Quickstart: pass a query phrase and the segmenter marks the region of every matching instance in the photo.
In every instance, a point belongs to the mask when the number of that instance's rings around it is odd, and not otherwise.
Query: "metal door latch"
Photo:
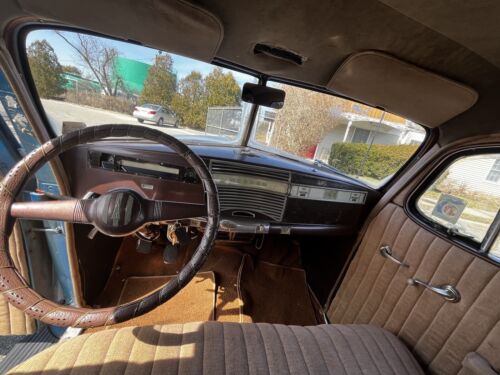
[[[30,231],[33,232],[41,232],[50,233],[63,234],[64,231],[63,231],[62,227],[56,227],[52,228],[31,228]]]
[[[461,296],[457,289],[451,285],[446,285],[434,286],[418,279],[414,278],[410,278],[408,281],[408,285],[418,286],[422,286],[427,289],[441,296],[446,300],[450,302],[456,303],[460,301]]]
[[[399,265],[403,267],[409,267],[409,265],[403,261],[398,259],[392,255],[392,250],[390,246],[389,245],[385,245],[380,248],[380,253],[383,257],[388,259]]]

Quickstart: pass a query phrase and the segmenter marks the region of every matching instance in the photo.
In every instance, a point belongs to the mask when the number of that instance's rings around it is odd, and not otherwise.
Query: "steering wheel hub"
[[[99,231],[110,236],[123,236],[134,232],[145,224],[145,209],[147,206],[144,199],[135,192],[130,190],[116,190],[105,194],[94,200],[85,208],[87,217],[95,226]]]

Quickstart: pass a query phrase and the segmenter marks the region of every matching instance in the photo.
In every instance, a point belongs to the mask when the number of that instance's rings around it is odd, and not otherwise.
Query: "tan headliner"
[[[3,0],[0,22],[3,28],[16,17],[34,15],[128,39],[139,40],[145,44],[207,61],[211,58],[215,49],[217,58],[251,68],[269,75],[302,82],[325,88],[333,74],[347,57],[359,51],[379,50],[430,71],[472,87],[479,93],[479,100],[471,109],[440,126],[442,142],[446,143],[464,136],[497,132],[496,108],[500,98],[500,51],[496,41],[500,40],[500,24],[492,21],[492,14],[500,14],[500,5],[486,0],[477,0],[474,5],[461,5],[454,0],[455,7],[446,7],[444,2],[428,8],[417,9],[410,1],[374,0],[321,0],[313,2],[305,0],[255,0],[249,1],[197,0],[196,4],[209,11],[200,21],[193,23],[190,17],[180,17],[184,22],[183,29],[175,25],[179,18],[153,15],[160,9],[178,9],[187,6],[184,2],[172,0],[146,0],[142,1],[122,0],[50,0],[41,2],[33,0]],[[307,57],[306,64],[300,66],[252,53],[256,42],[265,42],[289,48]],[[221,24],[224,30],[222,42],[217,36],[222,36],[222,30],[215,31]],[[57,11],[59,4],[63,12]]]

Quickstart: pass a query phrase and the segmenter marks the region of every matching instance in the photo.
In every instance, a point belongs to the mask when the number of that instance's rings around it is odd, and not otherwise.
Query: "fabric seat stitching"
[[[399,267],[393,275],[386,289],[377,309],[370,319],[369,324],[371,324],[373,320],[380,310],[381,307],[389,291],[390,290],[395,278],[397,274],[398,276]],[[403,261],[407,260],[408,253],[410,252],[409,250],[413,244],[420,230],[420,228],[418,228],[413,236],[413,238],[408,247],[404,257],[403,256]]]
[[[249,362],[250,364],[249,357],[247,341],[245,334],[245,331],[242,324],[239,324],[243,340],[242,339],[244,346],[245,354],[246,358],[246,362],[247,374],[250,374],[250,369]]]
[[[397,335],[399,338],[399,336],[411,315],[412,315],[420,299],[425,292],[425,288],[419,294],[416,300],[413,304],[412,308],[405,318],[401,326],[398,331]],[[434,270],[432,274],[428,279],[431,284],[439,268],[443,262],[451,247],[450,247],[442,257],[440,261]],[[435,237],[434,239],[429,246],[428,246],[426,251],[422,260],[422,263],[424,263],[425,258],[430,251],[434,251],[435,250],[430,250],[434,244],[434,243],[438,238],[439,237]]]
[[[440,313],[442,309],[446,304],[446,303],[447,302],[443,301],[441,306],[434,316],[433,317],[433,318],[419,338],[413,347],[413,348],[417,347],[420,342],[425,335],[433,324],[437,317]],[[450,248],[450,249],[453,248],[453,244]]]
[[[323,353],[323,351],[316,338],[312,332],[310,327],[304,327],[306,332],[311,336],[312,340],[318,348],[324,364],[324,366],[328,372],[330,375],[331,373],[331,372],[325,357]]]
[[[224,367],[224,374],[228,373],[227,372],[226,352],[225,354],[226,347],[225,335],[224,328],[224,324],[222,324],[222,341],[223,345]]]
[[[333,330],[334,329],[340,334],[347,345],[346,345],[349,349],[352,354],[352,355],[361,373],[363,367],[361,363],[356,355],[356,351],[353,348],[350,342],[345,335],[340,329],[335,326],[332,326]]]
[[[299,349],[300,354],[307,371],[308,374],[310,374],[309,366],[305,359],[305,357],[301,346],[297,337],[291,327],[287,325],[288,326],[285,326],[290,332],[294,338],[297,345]]]
[[[69,375],[71,375],[72,374],[75,367],[78,362],[78,360],[80,357],[86,344],[90,337],[94,336],[92,335],[88,335],[83,341],[81,344],[80,349],[70,369]],[[62,346],[63,345],[59,346],[62,347]]]
[[[497,320],[495,324],[492,325],[491,329],[489,329],[486,335],[477,346],[473,352],[478,352],[478,351],[482,345],[483,345],[485,340],[491,335],[495,328],[500,322],[500,318],[499,320]]]
[[[414,353],[414,350],[420,342],[422,338],[427,333],[430,328],[434,323],[437,317],[440,313],[442,310],[445,305],[446,307],[446,301],[442,299],[441,304],[441,305],[437,311],[434,315],[432,319],[429,323],[426,328],[420,336],[417,341],[413,346],[412,352],[413,351]],[[469,263],[464,271],[460,276],[456,284],[458,285],[467,271],[474,262],[475,257],[473,257],[471,262]],[[435,271],[430,279],[431,283],[433,279],[437,270],[441,265],[444,259],[448,254],[450,250],[455,246],[453,244],[447,251],[446,253],[441,260],[441,261],[438,267]],[[406,320],[410,317],[408,316],[403,325],[398,333],[398,336],[403,329],[406,324]]]
[[[204,374],[204,365],[205,359],[204,361],[205,356],[206,340],[206,324],[202,324],[203,329],[202,330],[203,337],[202,344],[202,356],[201,354],[202,361],[200,374]]]
[[[432,359],[428,362],[428,367],[430,367],[434,361],[436,357],[440,356],[439,355],[443,350],[457,328],[460,324],[470,312],[477,301],[487,288],[491,282],[499,273],[497,272],[493,274],[493,275],[481,290],[479,294],[474,298],[474,300],[466,311],[459,320],[445,340],[445,341],[436,355],[434,355]]]
[[[370,357],[372,361],[375,365],[379,374],[383,375],[383,374],[380,369],[377,362],[369,349],[366,345],[362,338],[359,334],[356,329],[355,329],[350,325],[345,325],[346,329],[348,329],[352,331],[359,339],[361,343]],[[360,330],[362,326],[360,324]]]
[[[151,369],[151,373],[154,373],[154,371],[153,371],[155,367],[158,350],[158,349],[160,345],[160,341],[162,334],[162,329],[160,326],[160,331],[158,332],[158,336],[155,349],[154,352],[153,359],[153,363]],[[155,325],[153,329],[157,327]]]
[[[383,272],[384,269],[386,264],[388,264],[387,259],[384,259],[382,264],[375,278],[373,283],[371,285],[369,293],[363,304],[357,313],[352,321],[353,323],[356,322],[356,321],[360,314],[363,310],[373,294],[374,288]],[[406,223],[409,219],[410,218],[406,217],[399,229],[397,234],[393,240],[392,243],[397,243],[399,237],[403,228],[406,224]],[[379,249],[381,244],[380,242]],[[396,267],[396,271],[397,273],[397,269]],[[374,252],[377,253],[377,251]]]
[[[185,324],[182,324],[181,327],[182,327],[181,334],[181,343],[178,349],[177,354],[177,359],[176,363],[177,365],[177,369],[176,373],[179,375],[180,373],[180,366],[181,356],[182,346],[184,342],[185,336],[184,334]]]
[[[270,374],[270,371],[268,357],[267,351],[266,344],[264,340],[260,326],[261,325],[257,323],[256,326],[263,344],[265,357],[266,363],[266,367],[268,371],[268,374]]]
[[[271,324],[271,326],[273,329],[274,330],[279,342],[282,349],[283,355],[286,361],[287,371],[287,373],[290,373],[290,369],[289,362],[284,346],[283,342],[279,333],[277,329],[275,324]]]
[[[397,303],[394,304],[391,310],[391,312],[383,327],[385,328],[386,327],[388,322],[390,321],[396,307],[400,305],[402,297],[403,297],[407,290],[409,286],[410,285],[406,284],[402,292],[399,296]],[[421,267],[426,254],[426,251],[420,260],[419,263],[412,276],[413,277],[419,272],[420,268]],[[434,238],[429,244],[429,245],[434,241],[435,237]]]
[[[103,362],[99,370],[99,375],[102,374],[106,360],[109,354],[112,343],[115,341],[118,330],[116,330],[113,332],[113,336],[111,340],[109,345],[107,346],[105,355],[103,361]]]
[[[396,348],[392,342],[387,335],[389,334],[383,331],[382,330],[384,339],[388,342],[393,349],[393,350],[396,355],[396,356],[403,365],[404,368],[406,368],[408,374],[411,374],[412,372],[408,367],[405,361],[403,361]]]
[[[387,357],[385,352],[380,345],[378,341],[376,336],[373,333],[371,329],[366,329],[366,331],[372,338],[375,343],[375,344],[382,354],[386,361],[390,366],[394,374],[397,374],[397,372],[393,365],[392,361]],[[382,327],[381,330],[383,330]]]
[[[45,363],[42,367],[42,369],[40,373],[41,374],[45,373],[47,366],[50,361],[54,356],[57,351],[61,348],[61,346],[60,344],[56,344],[55,349],[53,346],[52,349],[53,349],[51,355],[47,358]],[[17,369],[17,366],[16,367]]]
[[[332,345],[340,360],[340,362],[344,370],[344,374],[348,374],[347,369],[345,366],[344,362],[341,357],[341,355],[337,348],[337,346],[332,338],[327,331],[326,327],[322,325],[317,327],[323,331],[328,338]]]
[[[352,295],[353,296],[346,307],[342,316],[339,320],[339,322],[343,322],[345,316],[349,310],[351,306],[352,301],[354,301],[359,290],[360,286],[363,282],[366,275],[366,273],[364,273],[364,274],[359,283],[358,283],[354,292]],[[387,225],[384,230],[378,242],[380,248],[380,244],[386,233],[387,229],[390,225]],[[370,261],[365,269],[369,269],[376,255],[376,251],[372,256],[371,255]],[[395,206],[388,221],[389,224],[392,220],[396,211],[396,207]]]
[[[371,220],[370,224],[366,230],[364,237],[360,240],[358,245],[356,247],[356,254],[359,254],[359,256],[353,255],[351,265],[346,271],[346,273],[343,284],[346,286],[350,286],[352,278],[356,275],[360,266],[361,266],[360,257],[367,245],[368,239],[372,236],[374,231],[373,227],[371,223],[376,223],[382,213],[379,213]],[[335,300],[344,301],[344,296],[348,293],[349,287],[343,287],[340,284],[337,296],[334,298],[332,297],[330,305],[331,307],[335,298]],[[348,305],[344,308],[347,309]],[[340,321],[341,319],[337,320]]]
[[[139,326],[139,329],[137,333],[136,338],[133,342],[132,346],[128,355],[128,359],[127,364],[123,372],[123,374],[126,374],[128,369],[131,362],[130,359],[135,347],[137,342],[139,341],[138,338],[139,337],[142,335],[144,328]]]
[[[397,300],[393,305],[391,309],[391,311],[385,320],[383,327],[385,327],[386,326],[388,321],[391,320],[391,317],[394,312],[394,310],[399,303],[399,302],[401,298],[405,292],[407,287],[407,285],[406,285],[401,292]],[[422,230],[421,228],[418,228],[416,233],[411,242],[406,253],[406,254],[410,253],[410,249],[412,248],[415,241],[415,240],[418,236]],[[416,276],[415,275],[418,271],[420,267],[420,263],[422,262],[423,256],[415,271],[412,276]],[[404,259],[406,260],[406,255]],[[387,289],[386,294],[388,291]]]
[[[360,372],[362,372],[360,363],[359,362],[350,344],[341,331],[334,325],[332,325],[331,328],[340,334],[340,335],[343,339],[347,345],[346,345],[349,349],[355,362]],[[340,352],[338,352],[339,354],[339,358],[340,356]],[[334,341],[332,337],[332,342]],[[328,331],[327,334],[329,334]],[[347,370],[346,373],[348,373]]]

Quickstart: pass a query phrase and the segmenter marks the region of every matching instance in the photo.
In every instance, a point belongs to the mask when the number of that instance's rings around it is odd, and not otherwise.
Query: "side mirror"
[[[242,100],[246,102],[259,105],[276,109],[280,109],[283,107],[285,98],[285,91],[278,89],[274,88],[251,83],[245,83],[243,87],[242,96]]]

